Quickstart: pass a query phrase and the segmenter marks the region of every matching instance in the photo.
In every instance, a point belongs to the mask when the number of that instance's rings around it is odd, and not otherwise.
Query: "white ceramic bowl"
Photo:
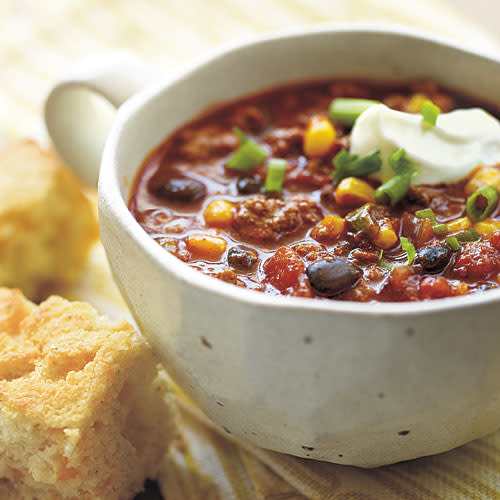
[[[347,75],[386,78],[427,77],[500,103],[500,61],[438,40],[394,30],[343,28],[290,33],[229,48],[139,93],[120,108],[105,147],[99,182],[101,236],[118,284],[140,328],[154,346],[174,379],[210,418],[230,432],[263,447],[299,456],[365,467],[371,467],[444,451],[496,430],[500,425],[500,370],[499,291],[420,303],[386,303],[368,304],[270,296],[236,287],[201,274],[166,252],[145,233],[126,208],[132,181],[145,156],[171,132],[211,104],[284,82]],[[62,89],[59,85],[48,100],[47,113],[48,126],[57,144],[57,104]],[[97,84],[91,86],[109,98],[109,73],[105,78],[108,90]],[[122,70],[114,73],[114,86],[127,76]],[[86,85],[85,79],[78,77],[68,83]],[[94,81],[104,78],[93,74]]]

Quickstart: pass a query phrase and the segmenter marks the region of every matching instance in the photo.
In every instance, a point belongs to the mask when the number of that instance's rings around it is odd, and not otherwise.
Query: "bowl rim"
[[[499,64],[500,59],[491,52],[397,25],[378,25],[358,23],[329,24],[283,31],[262,37],[255,37],[234,43],[226,44],[176,71],[170,73],[132,97],[120,107],[114,120],[102,156],[98,187],[99,197],[99,210],[107,210],[119,224],[120,230],[127,234],[155,264],[184,284],[208,293],[218,295],[222,298],[251,306],[267,309],[321,311],[328,314],[376,317],[401,317],[438,314],[442,312],[487,305],[500,302],[500,289],[470,294],[464,296],[413,302],[368,302],[342,301],[329,299],[321,300],[308,298],[272,295],[235,286],[204,274],[167,252],[148,235],[135,219],[129,210],[127,201],[121,196],[119,167],[115,157],[122,127],[150,100],[167,90],[169,86],[189,77],[199,69],[232,53],[251,46],[276,42],[285,39],[299,39],[305,37],[337,33],[342,34],[371,34],[377,36],[400,37],[429,42],[436,45],[446,47]]]

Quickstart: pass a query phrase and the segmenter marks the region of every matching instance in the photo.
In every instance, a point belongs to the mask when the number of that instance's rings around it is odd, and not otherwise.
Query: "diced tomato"
[[[488,276],[500,273],[500,235],[496,236],[495,232],[489,240],[472,243],[466,246],[457,258],[453,267],[453,272],[462,278],[466,278],[480,280],[488,279]]]
[[[495,249],[500,251],[500,230],[496,230],[498,231],[493,232],[489,239],[490,244],[495,248]]]
[[[420,283],[419,297],[423,300],[426,299],[434,299],[448,297],[453,295],[453,290],[449,283],[447,279],[442,276],[432,276],[430,277],[425,277]]]
[[[305,276],[305,264],[294,249],[284,246],[278,249],[273,256],[266,261],[264,265],[264,271],[266,275],[266,280],[281,292],[292,292],[293,295],[306,296],[311,296],[311,292]]]
[[[403,301],[405,300],[412,301],[418,300],[419,294],[419,287],[420,277],[414,274],[408,266],[404,265],[401,265],[394,268],[389,279],[389,283],[393,290],[394,297]]]

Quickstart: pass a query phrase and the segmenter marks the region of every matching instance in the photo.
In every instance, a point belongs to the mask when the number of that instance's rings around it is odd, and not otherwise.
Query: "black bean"
[[[243,271],[249,271],[254,268],[258,261],[258,255],[256,251],[250,248],[242,246],[235,246],[230,248],[228,252],[227,259],[228,265],[238,270]]]
[[[341,294],[352,288],[359,280],[362,270],[358,267],[349,263],[341,258],[336,257],[331,260],[319,260],[308,266],[306,271],[311,287],[320,295],[331,297]]]
[[[240,194],[254,194],[259,192],[261,188],[261,178],[254,176],[248,176],[246,177],[242,177],[238,179],[237,184],[237,189]]]
[[[153,187],[155,194],[160,197],[166,198],[170,201],[176,202],[189,203],[197,201],[203,198],[206,194],[206,186],[201,182],[193,179],[178,177],[180,178],[171,178],[159,185]]]
[[[452,255],[452,251],[450,248],[436,245],[422,247],[418,252],[415,261],[416,263],[421,265],[424,271],[431,273],[437,273],[442,271],[448,264]]]

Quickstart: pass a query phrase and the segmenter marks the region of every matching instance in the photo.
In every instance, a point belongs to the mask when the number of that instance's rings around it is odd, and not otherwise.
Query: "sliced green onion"
[[[380,229],[377,223],[373,217],[371,213],[373,206],[371,203],[367,203],[359,208],[347,214],[344,218],[357,230],[363,232],[371,238],[375,238]]]
[[[414,215],[419,218],[424,219],[429,219],[431,222],[431,226],[437,236],[442,236],[448,233],[449,230],[446,224],[438,223],[435,215],[432,209],[426,208],[427,209],[417,210]]]
[[[447,225],[442,223],[431,223],[431,226],[437,236],[442,236],[448,233],[449,229]]]
[[[411,185],[411,176],[404,174],[406,175],[397,175],[388,180],[388,181],[377,188],[375,192],[376,203],[394,206],[405,196]]]
[[[281,191],[287,165],[287,161],[283,159],[279,159],[271,158],[268,162],[267,172],[264,187],[266,192],[273,191]]]
[[[396,263],[387,261],[388,260],[381,260],[378,264],[381,268],[387,270],[387,271],[391,271],[396,267]]]
[[[240,143],[240,144],[244,144],[248,139],[244,132],[238,127],[234,126],[236,127],[233,127],[233,131],[237,137]]]
[[[499,198],[499,192],[493,185],[485,185],[477,190],[470,196],[467,198],[466,205],[467,216],[474,222],[478,222],[483,220],[490,215],[496,206]]]
[[[432,223],[437,223],[437,220],[435,215],[432,209],[428,208],[425,209],[417,210],[414,215],[418,218],[425,219],[430,219]]]
[[[459,250],[462,244],[471,242],[479,240],[481,237],[477,231],[473,228],[471,229],[465,230],[452,236],[446,237],[445,242],[454,250]]]
[[[455,251],[459,250],[461,247],[461,246],[458,240],[455,236],[450,236],[445,239],[445,242]]]
[[[383,249],[381,249],[378,255],[378,263],[379,267],[388,271],[392,271],[397,263],[390,262],[383,259]]]
[[[476,229],[471,228],[473,229],[468,229],[461,232],[455,235],[456,239],[461,243],[466,243],[475,241],[480,239],[480,236]]]
[[[389,160],[390,164],[396,175],[380,186],[375,192],[375,198],[378,203],[383,204],[389,204],[392,206],[396,205],[405,195],[409,189],[413,178],[420,173],[406,157],[406,153],[404,148],[400,148],[399,150],[392,154]]]
[[[400,148],[389,157],[389,162],[392,168],[396,175],[414,175],[419,172],[415,168],[411,161],[406,158],[406,152],[404,148]]]
[[[350,177],[360,177],[369,175],[381,170],[382,162],[380,156],[380,151],[376,151],[366,156],[359,158],[359,156],[351,154],[345,150],[341,150],[332,161],[335,167],[332,177],[335,182],[340,182],[343,178]]]
[[[421,112],[422,116],[425,123],[433,127],[436,125],[437,119],[440,113],[441,109],[430,100],[427,99],[423,102]]]
[[[453,250],[457,251],[458,250],[462,247],[461,246],[458,240],[455,236],[450,236],[446,238],[445,241],[452,249]]]
[[[380,104],[379,101],[365,99],[349,98],[334,98],[329,107],[329,119],[346,126],[352,126],[357,118],[366,110],[370,107],[376,104]]]
[[[407,265],[410,266],[413,262],[415,258],[415,254],[416,254],[414,245],[406,238],[404,237],[400,237],[400,241],[401,245],[402,248],[405,252],[407,256]]]
[[[233,169],[243,171],[249,171],[261,164],[268,155],[267,149],[252,139],[246,137],[244,133],[238,128],[234,126],[233,131],[238,137],[241,144],[227,163],[226,166]]]

